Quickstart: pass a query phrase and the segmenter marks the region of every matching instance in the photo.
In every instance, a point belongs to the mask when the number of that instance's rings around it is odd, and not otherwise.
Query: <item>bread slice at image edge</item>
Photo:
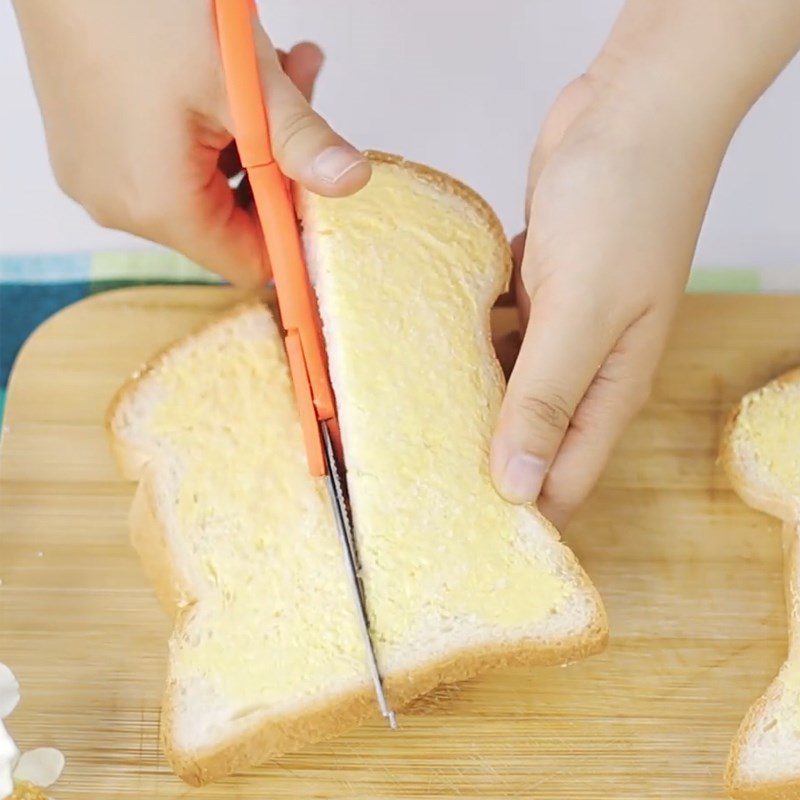
[[[124,476],[140,481],[130,514],[131,538],[163,607],[176,618],[175,639],[189,610],[203,604],[203,589],[199,586],[195,568],[180,557],[161,509],[152,475],[159,453],[136,433],[138,409],[158,401],[159,382],[191,351],[221,352],[220,337],[236,338],[239,326],[245,332],[256,326],[271,346],[281,341],[269,309],[256,302],[244,304],[166,351],[121,389],[109,410],[108,424],[113,450]],[[170,677],[163,701],[162,736],[169,762],[178,775],[192,785],[202,784],[320,740],[335,736],[376,715],[373,691],[367,679],[340,691],[335,691],[300,709],[284,715],[253,716],[252,724],[232,728],[200,747],[186,746],[177,734],[179,709],[176,680]],[[572,553],[558,543],[558,533],[542,518],[537,524],[547,535],[548,547],[557,548],[560,567],[584,607],[580,625],[567,636],[557,636],[543,642],[542,634],[475,645],[420,659],[419,664],[388,671],[384,679],[391,702],[398,708],[441,684],[467,679],[487,670],[508,665],[553,665],[575,661],[602,650],[607,640],[607,621],[600,599]],[[499,285],[507,281],[510,263],[501,227],[488,206],[472,191],[447,176],[424,167],[380,154],[369,154],[376,168],[391,168],[420,179],[453,202],[462,203],[489,228],[503,254],[502,273],[492,278]],[[282,383],[282,404],[290,403],[288,374],[281,349],[274,366]],[[310,504],[322,492],[310,477],[301,487]],[[289,443],[293,459],[305,460],[297,425],[296,439]],[[285,455],[277,454],[271,471],[280,473]],[[340,606],[351,610],[351,597],[343,589]],[[274,441],[276,452],[287,443]],[[331,562],[341,567],[340,556]],[[334,539],[332,519],[329,533]]]
[[[783,520],[784,563],[789,631],[789,656],[780,673],[767,690],[751,707],[743,720],[731,748],[725,779],[730,796],[738,800],[800,800],[800,471],[800,425],[800,368],[796,368],[746,396],[731,413],[723,435],[720,455],[722,463],[738,495],[750,506]],[[777,436],[786,444],[791,463],[776,464],[764,443],[770,435]],[[754,409],[772,402],[784,402],[784,416],[754,417]],[[785,471],[784,480],[778,480],[774,471],[782,467]],[[785,422],[790,404],[793,424]],[[767,428],[769,424],[780,425],[770,432]],[[796,457],[792,458],[792,442],[796,448]]]

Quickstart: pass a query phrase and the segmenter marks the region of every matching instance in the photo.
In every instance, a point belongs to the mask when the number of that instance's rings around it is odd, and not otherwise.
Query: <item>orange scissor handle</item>
[[[255,0],[214,0],[215,16],[227,91],[235,130],[235,138],[242,165],[247,171],[264,235],[273,273],[289,363],[303,432],[310,472],[317,477],[326,474],[324,451],[319,423],[325,419],[338,431],[334,397],[328,373],[327,362],[316,299],[309,279],[289,184],[274,159],[270,142],[268,117],[263,95],[253,34],[253,17],[256,13]]]

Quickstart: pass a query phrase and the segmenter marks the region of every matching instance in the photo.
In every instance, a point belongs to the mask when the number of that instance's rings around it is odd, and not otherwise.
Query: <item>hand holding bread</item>
[[[516,242],[519,265],[515,289],[525,336],[517,365],[511,377],[492,448],[493,477],[502,495],[516,502],[539,501],[539,508],[560,528],[590,492],[623,429],[645,400],[687,278],[709,198],[724,154],[740,120],[800,47],[800,5],[794,0],[771,0],[757,7],[717,0],[701,3],[627,0],[600,54],[581,77],[566,87],[546,117],[529,166],[525,232]]]

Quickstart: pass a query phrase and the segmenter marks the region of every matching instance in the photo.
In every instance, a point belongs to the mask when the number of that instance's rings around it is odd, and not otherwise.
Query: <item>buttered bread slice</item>
[[[789,622],[789,653],[787,661],[768,690],[752,707],[742,724],[732,748],[726,780],[733,797],[745,800],[800,800],[800,371],[799,367],[745,397],[732,415],[723,440],[722,459],[736,490],[748,504],[784,520],[783,534],[785,561],[787,607]]]
[[[448,177],[392,157],[370,154],[374,174],[367,187],[351,198],[333,200],[305,194],[299,197],[309,266],[318,294],[342,431],[348,483],[377,653],[391,701],[398,707],[440,683],[460,680],[504,664],[560,664],[600,651],[608,634],[599,596],[553,528],[533,508],[509,505],[494,492],[488,472],[488,446],[504,383],[489,340],[489,309],[510,276],[509,252],[497,220],[481,198]],[[377,712],[324,483],[309,477],[281,339],[267,307],[252,302],[172,348],[121,391],[109,415],[112,440],[125,473],[140,481],[131,515],[132,538],[164,604],[176,615],[162,725],[167,756],[180,777],[199,784],[347,729]]]
[[[500,225],[487,205],[471,191],[436,172],[392,157],[372,154],[373,176],[367,188],[350,198],[332,200],[306,193],[301,204],[309,269],[318,294],[342,434],[355,529],[358,533],[365,584],[384,668],[392,672],[415,669],[421,650],[444,657],[456,649],[507,648],[510,656],[533,648],[543,660],[561,661],[576,648],[576,634],[588,650],[594,649],[605,631],[598,601],[553,529],[532,509],[507,503],[494,491],[489,476],[488,445],[503,393],[503,377],[491,346],[489,310],[509,279],[510,256]]]

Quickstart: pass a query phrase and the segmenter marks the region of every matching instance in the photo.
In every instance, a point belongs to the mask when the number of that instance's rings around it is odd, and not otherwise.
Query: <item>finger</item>
[[[311,102],[316,81],[324,61],[324,55],[321,50],[315,43],[303,42],[294,46],[286,55],[282,62],[282,66],[285,72],[299,90],[307,102]]]
[[[549,296],[545,289],[540,289],[533,298],[530,318],[516,364],[508,385],[491,448],[491,474],[499,493],[511,502],[524,503],[535,501],[576,409],[619,335],[597,312],[591,302],[580,295],[562,299]]]
[[[253,287],[264,283],[269,275],[268,261],[259,223],[254,214],[236,206],[233,193],[224,174],[218,169],[219,149],[225,144],[214,130],[208,134],[186,131],[177,123],[166,126],[169,136],[160,137],[153,151],[160,148],[172,155],[161,162],[148,162],[142,168],[138,183],[128,192],[115,192],[84,202],[91,215],[100,225],[126,231],[180,252],[196,263],[243,287]]]
[[[155,220],[142,231],[134,231],[180,252],[193,261],[219,274],[233,284],[246,288],[253,288],[266,282],[271,275],[261,227],[254,209],[239,205],[226,177],[216,166],[217,152],[209,147],[206,155],[197,155],[198,161],[208,161],[202,169],[202,179],[196,183],[176,177],[172,183],[182,186],[197,186],[183,195],[170,195],[169,201],[160,208]]]
[[[328,196],[342,196],[353,193],[366,184],[370,175],[370,164],[362,154],[334,131],[309,105],[303,93],[281,68],[277,54],[263,30],[257,26],[255,30],[259,64],[267,104],[270,110],[270,133],[274,154],[284,173],[311,191]],[[287,55],[287,67],[291,61],[296,75],[309,89],[312,62],[304,47],[297,56]]]
[[[296,45],[288,54],[281,50],[276,51],[283,69],[309,102],[312,98],[314,86],[323,62],[323,53],[317,45],[305,42]],[[237,144],[233,140],[221,150],[217,166],[228,179],[232,178],[243,172]],[[252,202],[252,191],[246,174],[234,189],[235,201],[241,208],[249,208]]]
[[[218,168],[227,178],[231,178],[239,174],[242,170],[241,162],[235,141],[232,140],[229,144],[220,151],[218,159]]]
[[[583,502],[596,484],[621,434],[649,397],[655,367],[663,345],[664,334],[657,321],[645,318],[626,331],[600,371],[576,410],[569,428],[544,483],[538,504],[539,510],[562,530],[574,512]]]

